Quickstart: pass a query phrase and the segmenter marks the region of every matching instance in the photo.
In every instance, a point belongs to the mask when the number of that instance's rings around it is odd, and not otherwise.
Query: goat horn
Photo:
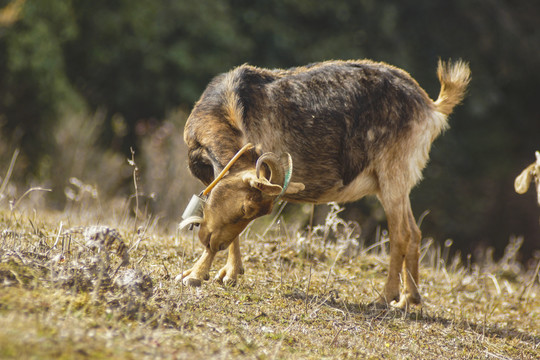
[[[179,225],[178,228],[181,230],[187,226],[189,225],[196,224],[200,224],[203,222],[203,218],[199,216],[190,216],[182,221]]]
[[[269,181],[273,184],[283,186],[285,179],[285,169],[281,162],[280,157],[275,154],[276,153],[268,152],[261,155],[258,159],[256,163],[256,174],[257,178],[260,178],[260,170],[263,164],[265,164],[270,168],[271,174]]]

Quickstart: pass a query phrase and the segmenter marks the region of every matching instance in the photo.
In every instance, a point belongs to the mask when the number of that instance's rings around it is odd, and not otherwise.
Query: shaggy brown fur
[[[427,162],[431,143],[447,126],[447,117],[464,96],[470,77],[469,65],[460,61],[450,65],[440,62],[437,71],[441,86],[439,98],[434,102],[409,74],[402,70],[384,63],[364,61],[329,61],[286,70],[270,70],[243,65],[213,79],[195,106],[185,126],[184,138],[189,148],[189,166],[193,174],[207,185],[243,145],[249,142],[255,144],[258,150],[243,156],[211,193],[204,209],[204,218],[199,236],[208,250],[192,269],[183,274],[185,283],[197,285],[206,278],[215,252],[230,245],[228,265],[218,273],[218,279],[233,282],[242,269],[238,239],[238,235],[253,218],[269,212],[276,196],[249,186],[253,183],[255,163],[261,152],[290,153],[294,164],[292,187],[283,198],[288,201],[318,203],[355,201],[366,195],[377,194],[387,215],[391,241],[390,267],[386,286],[378,302],[387,304],[395,300],[400,308],[421,302],[418,290],[418,254],[421,235],[413,216],[409,201],[409,191],[421,178],[421,173]],[[253,216],[245,216],[246,205],[258,207]],[[399,277],[403,267],[404,290],[400,299]]]

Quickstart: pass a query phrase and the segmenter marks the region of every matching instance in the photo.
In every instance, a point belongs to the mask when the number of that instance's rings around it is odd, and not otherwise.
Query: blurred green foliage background
[[[101,189],[101,198],[129,192],[130,170],[124,159],[130,156],[129,147],[135,148],[143,170],[148,169],[144,178],[157,199],[175,198],[160,210],[177,219],[186,199],[197,188],[186,173],[181,142],[183,121],[212,76],[244,63],[265,67],[288,67],[329,59],[369,58],[387,62],[407,70],[435,99],[440,88],[435,73],[437,59],[462,58],[470,62],[473,80],[466,102],[450,117],[451,129],[435,142],[424,180],[412,193],[412,202],[417,216],[427,209],[431,211],[422,224],[423,233],[440,241],[450,238],[465,252],[487,244],[502,250],[511,236],[525,236],[524,255],[531,256],[540,243],[539,209],[532,191],[521,197],[513,192],[513,178],[534,159],[534,150],[540,150],[540,113],[536,107],[540,90],[540,2],[527,0],[417,0],[413,1],[361,0],[221,0],[0,0],[0,173],[7,169],[15,147],[21,149],[12,181],[24,186],[47,183],[55,190],[51,201],[59,207],[71,199],[66,189],[72,176]],[[348,206],[346,217],[373,217],[373,207],[370,201]]]

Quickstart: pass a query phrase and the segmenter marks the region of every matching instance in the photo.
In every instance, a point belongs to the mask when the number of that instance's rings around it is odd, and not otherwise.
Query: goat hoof
[[[399,300],[399,293],[400,292],[396,293],[393,292],[385,295],[380,294],[376,300],[371,303],[370,302],[370,306],[375,308],[378,309],[387,309],[391,307],[393,302]]]
[[[229,286],[234,286],[237,281],[237,276],[240,274],[244,274],[244,267],[238,267],[227,265],[218,271],[215,277],[215,281],[223,284]]]
[[[406,299],[407,298],[402,297],[399,302],[393,301],[390,304],[393,309],[402,310],[400,311],[408,312],[409,308],[410,305]]]
[[[391,304],[392,307],[395,308],[402,310],[407,311],[411,305],[420,305],[421,303],[421,299],[419,294],[415,296],[411,294],[404,294],[400,297],[400,301],[392,301]]]
[[[229,286],[235,286],[237,281],[236,278],[237,277],[231,277],[225,274],[219,274],[213,279],[217,282],[224,285]]]

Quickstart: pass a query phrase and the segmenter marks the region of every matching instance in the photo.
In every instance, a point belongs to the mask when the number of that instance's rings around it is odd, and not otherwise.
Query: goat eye
[[[245,215],[246,214],[245,207],[246,206],[242,205],[241,210],[242,215]]]

